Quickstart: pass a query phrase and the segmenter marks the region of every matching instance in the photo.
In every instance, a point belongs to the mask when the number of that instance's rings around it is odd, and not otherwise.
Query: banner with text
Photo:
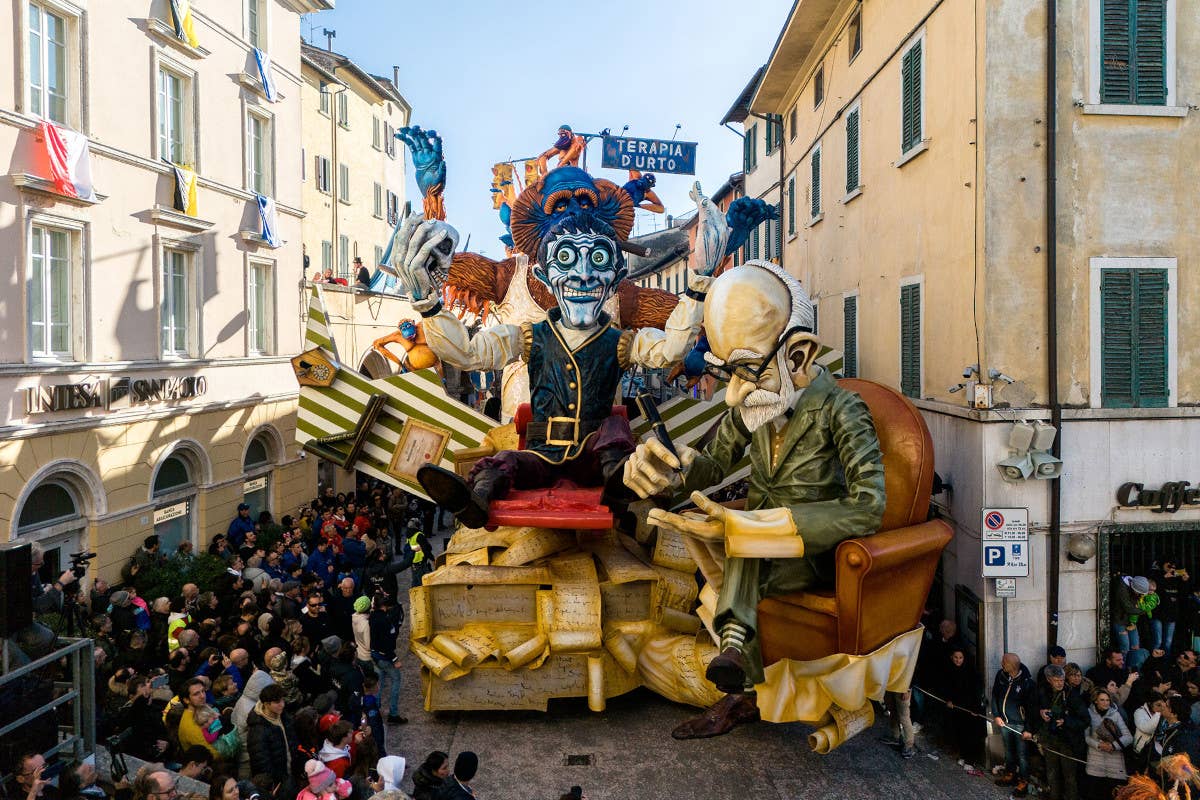
[[[602,168],[671,174],[695,175],[697,143],[665,140],[607,136],[603,140]]]

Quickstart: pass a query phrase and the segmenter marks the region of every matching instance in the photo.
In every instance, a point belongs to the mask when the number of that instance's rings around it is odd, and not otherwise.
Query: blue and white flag
[[[278,94],[273,77],[273,73],[270,56],[258,48],[254,48],[254,52],[258,68],[263,89],[267,100],[273,103],[278,101]]]
[[[261,238],[269,247],[278,248],[283,244],[279,237],[276,218],[276,202],[272,199],[258,194],[257,201],[262,225]]]

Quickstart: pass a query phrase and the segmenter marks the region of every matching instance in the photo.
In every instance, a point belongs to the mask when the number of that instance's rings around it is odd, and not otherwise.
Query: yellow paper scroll
[[[874,723],[874,708],[869,702],[852,712],[837,706],[831,706],[827,717],[819,723],[817,729],[808,736],[808,744],[813,751],[819,754],[826,754],[857,734],[872,727]]]

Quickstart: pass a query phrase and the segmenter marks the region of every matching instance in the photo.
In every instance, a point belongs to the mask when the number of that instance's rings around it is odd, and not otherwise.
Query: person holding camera
[[[31,548],[31,564],[32,568],[31,583],[31,590],[33,601],[33,611],[38,614],[62,611],[64,600],[63,588],[78,580],[73,568],[66,569],[53,584],[46,585],[42,583],[39,573],[44,564],[44,553],[40,545],[34,544]]]
[[[1079,800],[1079,791],[1074,756],[1083,740],[1083,735],[1089,724],[1087,705],[1081,694],[1067,690],[1064,668],[1055,664],[1050,664],[1042,669],[1044,684],[1039,687],[1037,703],[1038,715],[1031,720],[1031,727],[1037,736],[1046,765],[1047,778],[1052,800]]]

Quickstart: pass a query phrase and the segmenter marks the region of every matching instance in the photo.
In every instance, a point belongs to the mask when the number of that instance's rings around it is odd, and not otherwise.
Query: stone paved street
[[[886,730],[886,722],[878,719],[874,730],[859,735],[829,755],[821,756],[808,750],[808,726],[759,724],[716,739],[677,743],[669,735],[672,728],[695,712],[643,689],[609,701],[607,712],[594,715],[583,699],[553,701],[547,713],[444,712],[433,714],[422,711],[415,658],[408,656],[401,710],[410,723],[388,728],[388,751],[406,757],[409,776],[429,751],[442,750],[454,757],[461,750],[474,750],[480,757],[480,771],[473,786],[482,800],[555,800],[572,785],[580,785],[591,800],[643,797],[694,800],[724,798],[761,800],[858,797],[864,793],[893,800],[995,800],[1008,796],[987,777],[968,775],[953,757],[929,758],[918,736],[919,756],[905,762],[894,749],[876,742]],[[571,755],[591,756],[589,766],[567,766]]]

